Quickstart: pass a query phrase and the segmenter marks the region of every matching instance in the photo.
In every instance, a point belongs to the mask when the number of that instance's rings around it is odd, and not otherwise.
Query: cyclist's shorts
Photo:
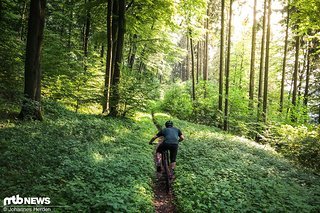
[[[176,158],[178,149],[178,144],[168,144],[163,142],[163,143],[160,144],[157,149],[156,152],[160,153],[166,150],[169,150],[170,152],[170,162],[172,163],[176,162]]]

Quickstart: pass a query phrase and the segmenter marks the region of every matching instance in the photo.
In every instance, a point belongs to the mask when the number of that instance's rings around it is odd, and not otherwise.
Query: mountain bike
[[[172,181],[170,165],[169,160],[169,152],[170,151],[166,150],[161,153],[161,162],[163,169],[164,173],[163,173],[166,183],[166,189],[167,193],[169,193],[171,188],[171,181]]]

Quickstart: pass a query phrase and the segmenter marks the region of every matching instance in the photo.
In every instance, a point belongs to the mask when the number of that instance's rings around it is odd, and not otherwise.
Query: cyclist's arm
[[[153,137],[152,138],[149,142],[149,144],[152,144],[154,140],[155,140],[159,137],[156,135]]]
[[[183,134],[182,133],[179,137],[179,142],[183,141],[185,138]]]

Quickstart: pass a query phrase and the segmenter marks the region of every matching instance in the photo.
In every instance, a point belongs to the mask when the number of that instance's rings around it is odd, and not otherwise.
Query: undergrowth
[[[175,126],[181,129],[187,139],[180,143],[177,159],[176,179],[174,185],[174,192],[176,196],[176,201],[177,207],[180,212],[320,212],[320,177],[315,175],[311,171],[307,171],[292,164],[268,146],[264,146],[240,137],[235,137],[224,133],[216,129],[205,126],[197,125],[183,121],[174,120]],[[156,114],[156,118],[160,123],[164,123],[168,119],[173,119],[163,114]]]
[[[0,194],[1,199],[19,194],[20,197],[50,197],[51,206],[65,206],[60,208],[55,208],[54,212],[153,212],[153,204],[152,179],[154,175],[154,169],[152,155],[152,147],[146,145],[151,134],[155,129],[149,117],[137,116],[131,119],[126,118],[120,119],[84,114],[76,114],[57,104],[49,102],[45,104],[45,120],[41,122],[34,121],[22,122],[11,122],[7,120],[1,120],[0,137],[0,183],[1,187]]]

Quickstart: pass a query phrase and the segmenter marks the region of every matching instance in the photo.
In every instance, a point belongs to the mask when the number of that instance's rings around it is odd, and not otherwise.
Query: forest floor
[[[44,104],[45,112],[45,120],[41,122],[34,121],[20,122],[12,119],[8,116],[0,116],[0,200],[17,195],[21,197],[44,196],[50,197],[52,205],[65,206],[59,212],[175,212],[233,212],[237,211],[252,212],[320,212],[320,177],[312,171],[295,165],[267,146],[259,144],[241,137],[232,136],[214,128],[179,120],[158,112],[155,117],[160,124],[173,119],[175,126],[181,129],[186,138],[179,146],[175,174],[176,178],[173,183],[173,193],[168,195],[165,190],[160,173],[155,173],[153,154],[156,147],[148,145],[148,141],[157,132],[151,116],[144,113],[137,113],[133,118],[115,118],[83,113],[75,113],[54,102],[48,102]],[[0,104],[0,111],[12,111],[10,107]]]

